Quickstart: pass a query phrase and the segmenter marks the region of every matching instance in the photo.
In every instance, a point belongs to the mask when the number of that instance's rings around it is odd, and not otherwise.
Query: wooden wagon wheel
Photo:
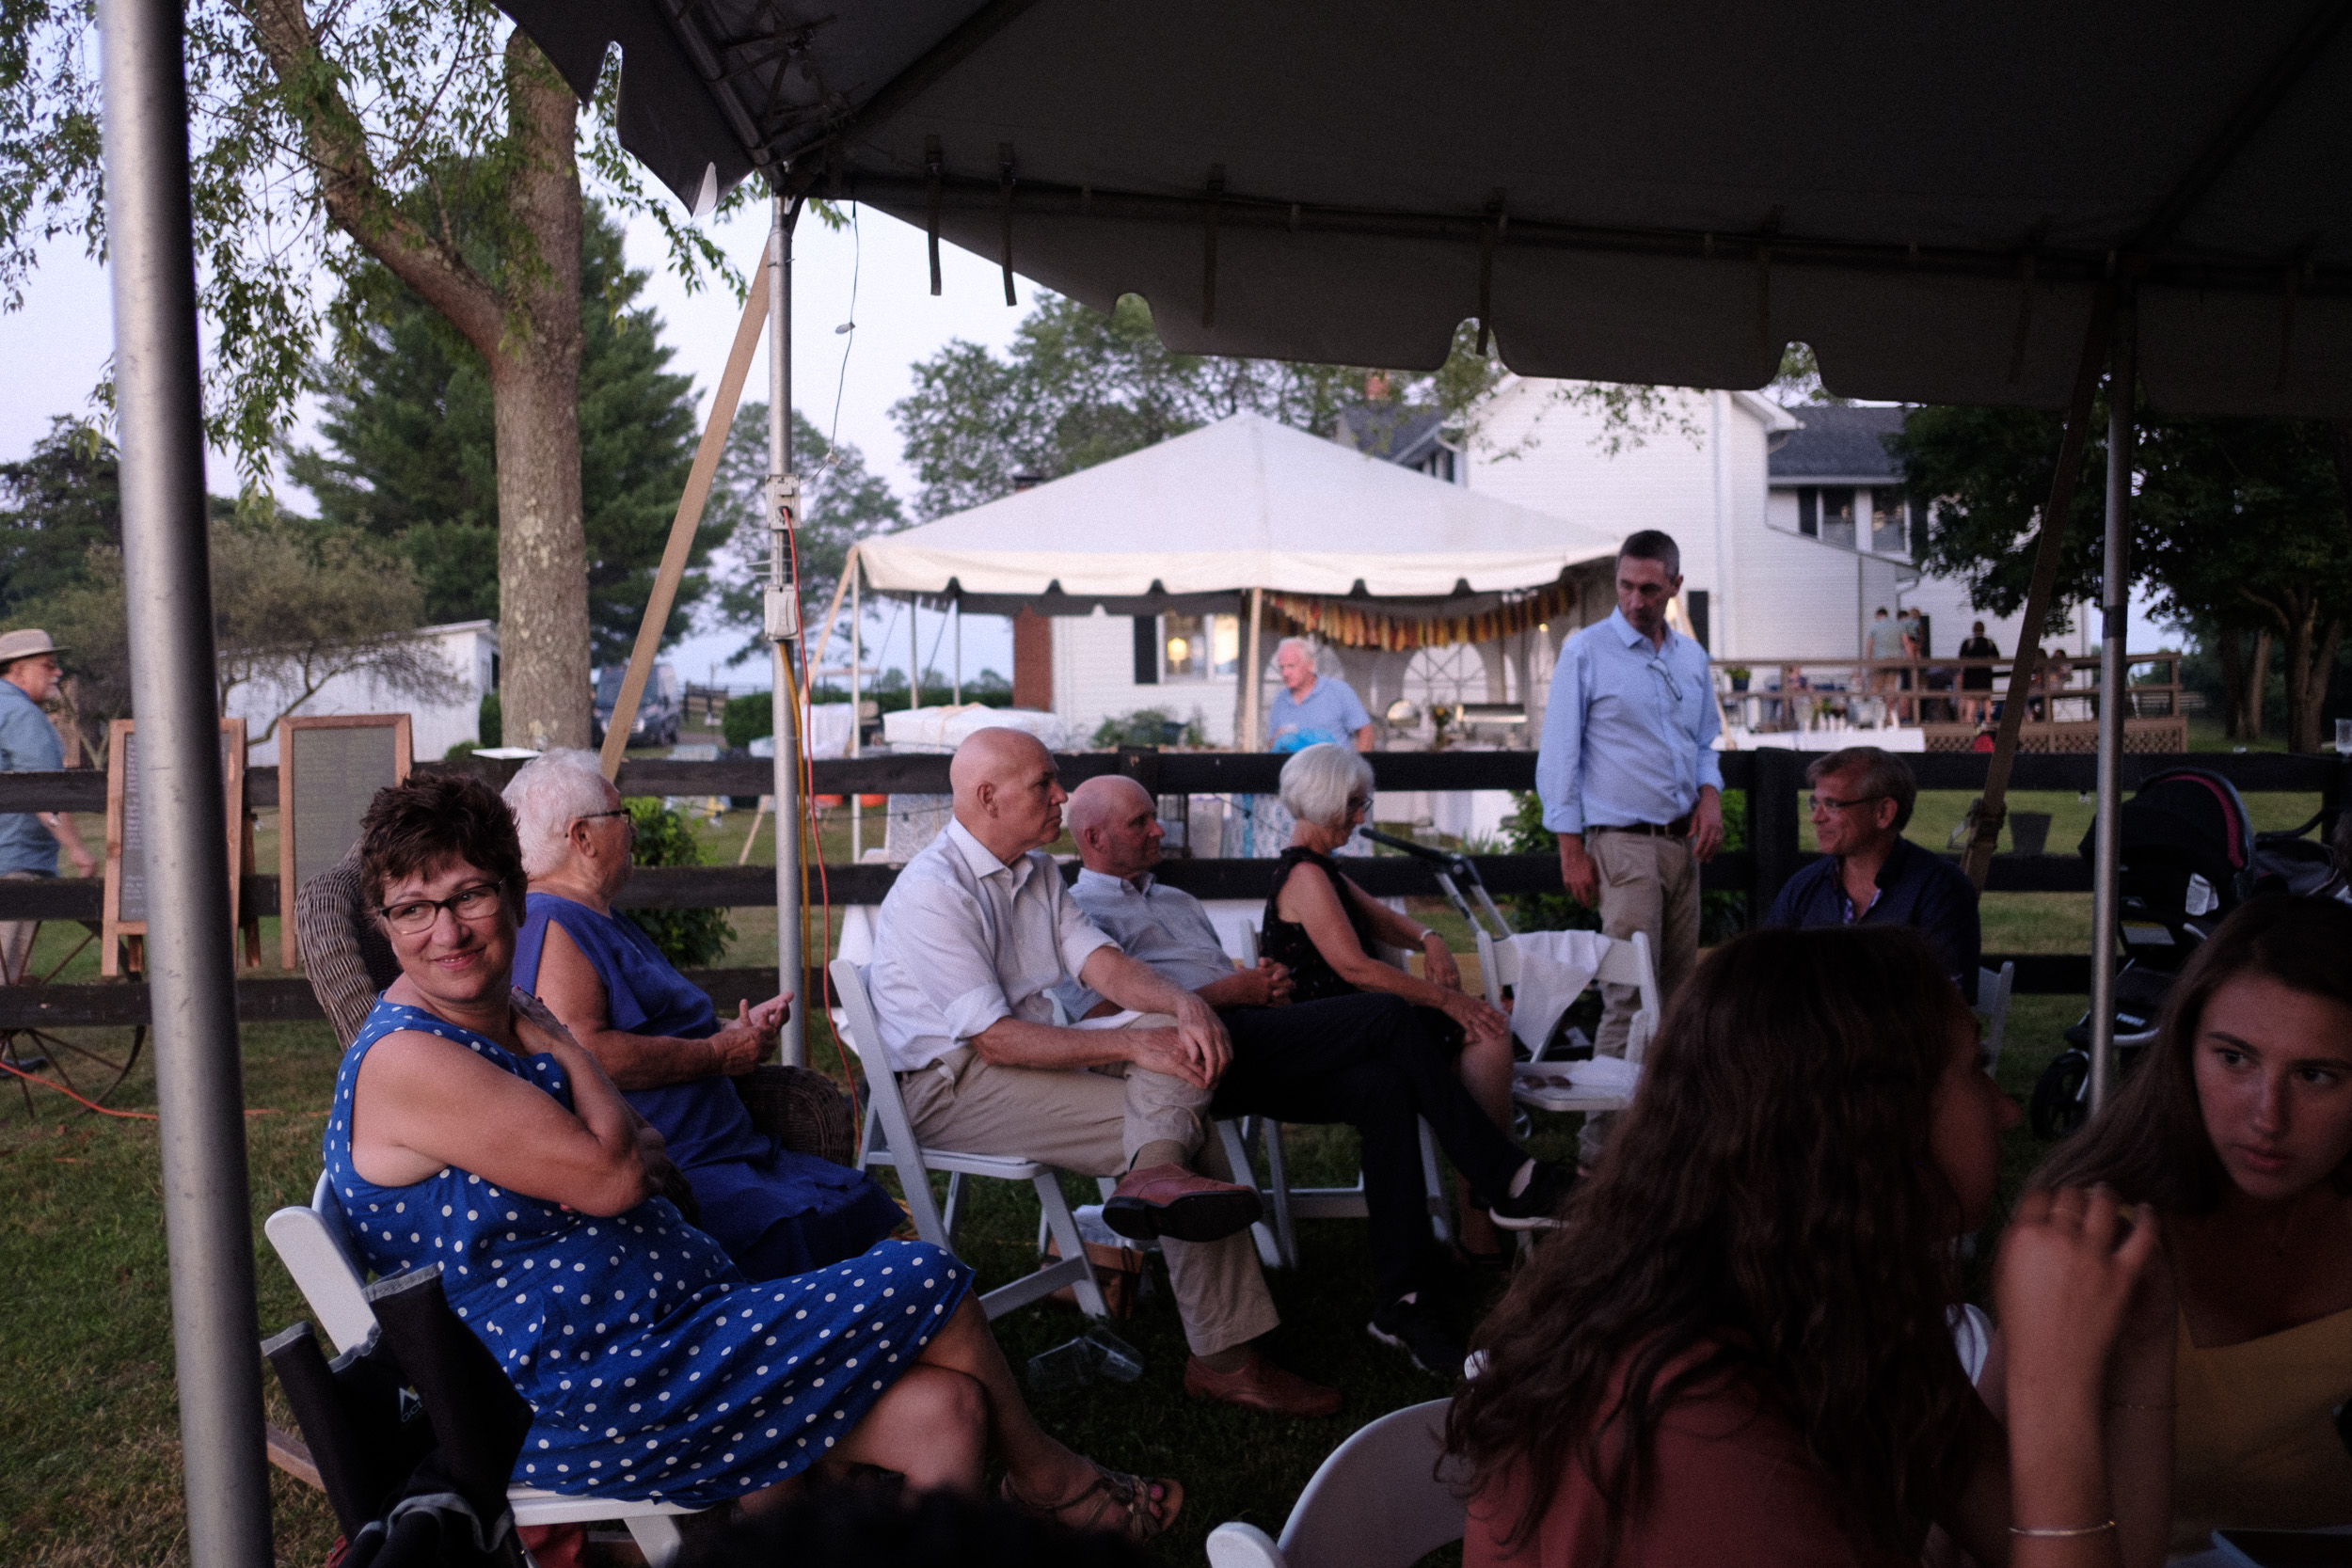
[[[46,1028],[31,1026],[0,1029],[0,1066],[16,1085],[30,1116],[38,1114],[33,1097],[35,1073],[61,1085],[81,1100],[101,1104],[131,1074],[142,1053],[148,1025],[134,1025],[128,1048],[96,1046]],[[28,974],[11,983],[10,990],[42,985],[52,980],[99,936],[98,926],[89,922],[74,922],[85,927],[85,937],[43,974]],[[40,923],[37,921],[28,955],[39,939]]]

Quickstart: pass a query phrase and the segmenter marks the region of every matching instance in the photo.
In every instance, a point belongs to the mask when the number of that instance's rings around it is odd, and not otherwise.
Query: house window
[[[1871,550],[1883,555],[1903,555],[1909,551],[1909,531],[1904,491],[1900,486],[1875,486],[1869,492],[1871,510]]]
[[[1848,548],[1856,547],[1855,490],[1851,487],[1825,487],[1820,490],[1820,536],[1825,543]]]
[[[1914,562],[1926,562],[1930,546],[1930,530],[1929,508],[1924,499],[1914,497],[1908,500],[1910,545],[1910,554]]]
[[[1234,676],[1238,672],[1240,657],[1240,627],[1238,615],[1188,615],[1169,614],[1159,618],[1160,676],[1167,681],[1200,680]]]
[[[1711,651],[1710,595],[1708,590],[1688,590],[1683,596],[1692,635],[1701,647]]]
[[[1820,532],[1820,492],[1817,486],[1801,486],[1797,491],[1800,534],[1809,537],[1818,537]]]

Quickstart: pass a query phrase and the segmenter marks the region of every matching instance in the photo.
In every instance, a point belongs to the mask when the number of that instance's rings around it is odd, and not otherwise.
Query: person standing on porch
[[[1371,751],[1373,743],[1372,721],[1357,693],[1342,678],[1318,676],[1316,650],[1303,638],[1290,637],[1278,643],[1276,661],[1282,687],[1269,703],[1267,721],[1268,751],[1290,754],[1320,742],[1351,745],[1359,752]]]
[[[1558,835],[1565,890],[1579,902],[1598,907],[1605,934],[1619,941],[1645,932],[1666,1003],[1697,961],[1700,906],[1699,866],[1722,846],[1721,768],[1712,745],[1721,728],[1707,651],[1667,625],[1667,608],[1682,586],[1677,544],[1664,531],[1645,529],[1625,540],[1615,564],[1616,609],[1606,621],[1575,633],[1564,643],[1550,688],[1535,776],[1546,828]],[[1633,987],[1606,985],[1597,1051],[1622,1058],[1639,994]],[[1604,1147],[1610,1117],[1587,1117],[1580,1151],[1588,1165]]]

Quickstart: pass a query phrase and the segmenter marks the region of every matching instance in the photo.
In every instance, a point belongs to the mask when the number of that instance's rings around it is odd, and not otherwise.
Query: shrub
[[[722,957],[736,935],[720,909],[637,910],[620,911],[642,930],[673,965],[681,969],[710,964]],[[669,809],[657,798],[631,798],[625,802],[638,833],[632,858],[639,866],[693,865],[702,863],[697,840],[682,815]]]
[[[773,701],[771,691],[761,691],[729,698],[723,714],[723,736],[729,750],[739,750],[748,746],[752,740],[771,735]]]
[[[1516,930],[1600,929],[1598,910],[1574,902],[1564,893],[1513,895],[1507,902]],[[1518,792],[1513,814],[1503,822],[1502,835],[1512,853],[1557,856],[1557,836],[1543,827],[1541,800],[1533,792]],[[1702,895],[1701,944],[1714,944],[1740,932],[1748,924],[1748,897],[1743,892],[1720,892]],[[1725,790],[1721,800],[1724,832],[1723,853],[1745,848],[1746,805],[1744,790]]]
[[[478,711],[478,744],[484,748],[502,747],[502,716],[500,693],[496,689],[484,693]]]
[[[1158,707],[1147,707],[1105,718],[1092,734],[1091,745],[1100,750],[1122,747],[1154,747],[1172,744],[1203,745],[1203,729],[1198,718],[1189,722],[1180,721],[1169,710]]]

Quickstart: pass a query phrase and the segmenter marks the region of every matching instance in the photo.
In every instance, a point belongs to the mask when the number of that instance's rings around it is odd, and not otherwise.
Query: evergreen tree
[[[291,455],[287,471],[317,499],[322,522],[361,530],[396,544],[423,584],[425,617],[435,623],[499,617],[499,501],[493,399],[487,368],[470,343],[387,268],[372,267],[356,278],[336,336],[334,358],[317,372],[328,452],[309,449]],[[697,429],[690,379],[665,371],[673,352],[660,341],[660,319],[636,302],[649,275],[626,265],[619,225],[592,203],[581,233],[579,436],[582,509],[587,544],[592,663],[617,663],[629,655],[691,461]],[[701,570],[690,570],[665,629],[665,642],[685,635],[707,581]],[[699,569],[728,530],[707,515],[690,562]]]
[[[0,617],[13,616],[21,607],[45,600],[83,579],[91,546],[120,546],[118,452],[98,429],[63,416],[53,418],[51,433],[38,441],[25,460],[0,465]]]

